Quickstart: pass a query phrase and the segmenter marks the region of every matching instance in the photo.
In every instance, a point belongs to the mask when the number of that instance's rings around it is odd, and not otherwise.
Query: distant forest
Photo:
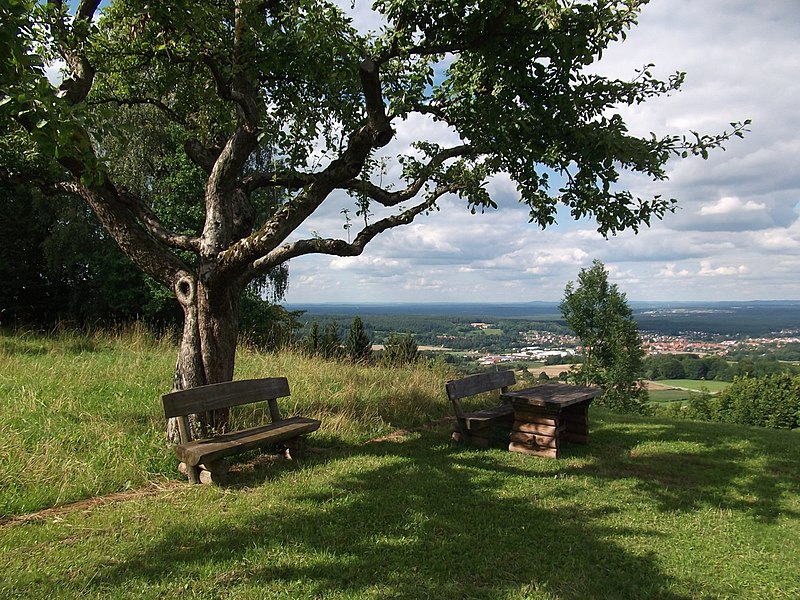
[[[566,335],[571,333],[562,321],[533,321],[525,319],[509,318],[487,320],[476,318],[401,314],[395,315],[367,314],[359,314],[363,321],[366,333],[375,344],[382,344],[391,333],[412,333],[418,345],[425,346],[445,347],[455,350],[471,350],[485,352],[507,352],[511,347],[523,344],[522,333],[533,330],[545,331]],[[298,334],[302,337],[308,330],[310,325],[315,321],[321,326],[332,321],[336,322],[338,330],[346,332],[349,328],[354,315],[346,314],[315,314],[310,312],[302,315],[299,320],[304,326]],[[487,329],[479,329],[472,326],[473,322],[490,322],[493,326]]]
[[[361,316],[369,332],[379,339],[390,331],[414,333],[419,344],[455,346],[443,343],[436,335],[469,335],[484,338],[494,334],[498,339],[486,340],[489,346],[498,345],[521,331],[537,330],[558,333],[569,333],[556,303],[534,302],[535,303],[498,305],[480,304],[353,305],[288,305],[286,309],[304,311],[299,321],[309,325],[314,319],[321,323],[332,319],[345,329],[355,315]],[[800,336],[800,301],[780,302],[719,303],[695,304],[659,304],[631,303],[639,329],[665,335],[717,336],[732,339],[743,337],[767,337],[782,331],[796,331]],[[489,335],[471,330],[471,322],[486,322],[495,325]]]

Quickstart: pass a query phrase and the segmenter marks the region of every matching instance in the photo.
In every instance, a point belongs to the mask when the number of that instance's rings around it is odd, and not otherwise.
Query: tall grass
[[[176,477],[173,453],[166,447],[160,395],[170,390],[176,347],[169,337],[159,338],[139,324],[126,329],[85,333],[61,330],[47,337],[30,333],[0,334],[0,442],[0,515],[19,514],[105,493],[140,487],[154,480]],[[276,376],[287,376],[292,394],[280,403],[284,415],[300,414],[321,419],[322,426],[312,439],[315,444],[357,443],[399,428],[423,424],[449,412],[441,383],[448,377],[443,367],[421,365],[398,369],[374,368],[308,358],[295,353],[264,354],[242,346],[237,357],[236,379]],[[249,425],[263,418],[264,411],[245,408],[233,415],[234,425]]]
[[[291,396],[280,401],[283,414],[301,414],[320,419],[323,423],[318,435],[330,439],[357,442],[401,428],[421,425],[450,413],[450,407],[445,395],[443,383],[450,374],[445,365],[424,363],[395,368],[363,365],[312,358],[290,351],[277,354],[263,354],[248,351],[239,353],[235,378],[240,379],[275,376],[286,376],[290,384]]]
[[[34,334],[3,334],[0,338],[0,456],[1,514],[16,514],[99,494],[139,486],[168,472],[170,463],[164,443],[164,421],[158,410],[158,395],[170,386],[170,364],[174,362],[174,349],[168,340],[159,341],[143,327],[134,327],[124,331],[84,334],[65,331],[45,338]]]

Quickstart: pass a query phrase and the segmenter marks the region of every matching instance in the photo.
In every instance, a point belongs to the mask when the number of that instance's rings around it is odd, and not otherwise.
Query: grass
[[[648,393],[649,402],[654,403],[665,403],[688,400],[691,392],[679,389],[650,389]]]
[[[712,393],[716,393],[725,389],[731,385],[731,383],[722,381],[707,380],[675,379],[673,380],[658,380],[657,383],[667,386],[700,392],[704,389]]]
[[[0,514],[16,514],[104,493],[141,486],[170,472],[172,465],[164,446],[163,423],[157,404],[158,393],[169,388],[170,361],[174,363],[174,348],[166,341],[157,342],[143,330],[120,335],[110,333],[86,336],[66,332],[48,339],[32,335],[1,335],[0,340],[0,408],[4,415],[0,422]]]
[[[731,385],[729,382],[681,379],[674,380],[658,380],[651,383],[655,384],[649,391],[649,401],[653,403],[667,403],[688,400],[691,394],[700,392],[704,390],[714,394],[725,389]]]
[[[66,431],[81,426],[81,419],[45,421],[37,405],[83,415],[83,421],[105,404],[104,422],[123,431],[123,440],[145,440],[150,425],[156,455],[147,486],[140,490],[133,458],[113,460],[135,489],[109,501],[49,512],[0,524],[0,598],[516,598],[542,599],[627,598],[794,598],[800,596],[800,432],[623,416],[592,409],[591,444],[568,446],[563,460],[545,460],[496,449],[481,451],[450,444],[447,425],[366,441],[400,427],[428,423],[448,409],[442,388],[446,373],[427,368],[369,374],[358,368],[243,352],[237,377],[288,374],[296,407],[323,416],[323,429],[311,439],[319,449],[299,464],[259,459],[240,466],[232,486],[223,488],[177,484],[169,453],[161,443],[157,399],[169,379],[170,344],[150,342],[142,336],[138,370],[122,368],[136,357],[131,339],[92,337],[91,350],[71,355],[67,339],[4,338],[0,385],[16,393],[4,409],[12,414],[25,386],[35,397],[1,438],[34,435],[70,440]],[[6,485],[26,473],[13,465],[24,457],[17,453],[3,465],[3,502],[17,494]],[[104,433],[88,428],[85,454],[94,454],[94,444],[105,444],[106,454],[140,452],[126,441],[115,448],[93,437]],[[143,392],[120,395],[123,383],[104,382],[106,392],[80,395],[114,374],[120,382],[145,381]],[[126,488],[105,483],[104,470],[95,475],[106,490]],[[152,424],[129,430],[130,421]],[[16,468],[14,478],[6,477],[7,466]],[[82,386],[71,381],[84,372]]]
[[[5,416],[0,423],[0,516],[20,514],[101,494],[136,488],[175,477],[174,454],[165,446],[165,425],[159,397],[170,389],[176,349],[168,339],[158,341],[147,331],[138,327],[132,331],[83,335],[67,332],[49,337],[0,334],[0,408]],[[243,348],[238,354],[236,379],[284,375],[289,379],[292,396],[281,401],[281,412],[320,418],[324,424],[315,435],[315,444],[355,443],[405,427],[417,426],[449,413],[441,382],[446,377],[437,369],[408,369],[368,368],[309,359],[295,354],[277,355],[256,353]],[[240,423],[253,416],[245,411],[238,416]]]

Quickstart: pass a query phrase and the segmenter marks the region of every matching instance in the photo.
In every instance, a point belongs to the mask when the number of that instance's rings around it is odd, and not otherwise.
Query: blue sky
[[[730,141],[725,152],[715,151],[706,162],[699,158],[677,161],[669,166],[669,181],[656,183],[629,175],[623,182],[635,193],[646,197],[655,194],[679,199],[680,210],[636,235],[626,233],[604,240],[589,222],[574,222],[565,214],[556,226],[543,231],[527,222],[527,212],[518,204],[513,184],[501,176],[490,183],[490,190],[501,209],[473,216],[455,197],[442,200],[440,211],[377,237],[359,258],[312,256],[291,261],[288,302],[430,302],[459,301],[518,302],[560,299],[566,284],[595,258],[605,262],[613,280],[633,300],[693,301],[704,300],[800,299],[800,1],[702,0],[651,0],[628,39],[608,52],[598,69],[605,74],[627,78],[642,64],[653,62],[662,78],[677,70],[687,71],[687,81],[681,93],[622,112],[634,133],[678,134],[693,130],[716,133],[735,120],[752,119],[751,132],[742,140]],[[459,143],[455,134],[419,117],[401,125],[386,154],[397,154],[415,138],[426,137],[442,143]],[[332,197],[301,233],[343,237],[341,208],[353,206],[350,199]],[[377,23],[363,0],[355,0],[356,26],[373,28]]]

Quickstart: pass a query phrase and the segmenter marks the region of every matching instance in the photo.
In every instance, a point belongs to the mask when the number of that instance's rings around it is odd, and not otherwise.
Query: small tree
[[[402,335],[395,333],[391,333],[385,342],[383,353],[381,358],[383,363],[387,365],[397,366],[414,363],[419,360],[419,355],[418,346],[412,334],[409,333]]]
[[[567,284],[560,310],[567,323],[582,343],[583,362],[577,371],[578,381],[587,385],[599,385],[605,389],[605,394],[597,403],[626,412],[641,412],[647,399],[647,392],[640,379],[643,366],[644,352],[632,312],[627,303],[625,294],[619,291],[616,285],[608,283],[608,274],[602,262],[595,260],[590,269],[584,269],[579,273],[577,288],[572,281]]]
[[[342,343],[338,330],[337,324],[335,320],[331,320],[326,326],[321,338],[320,349],[323,357],[327,359],[335,359],[340,357],[342,353],[341,343]]]
[[[311,325],[309,331],[303,340],[302,346],[305,353],[310,356],[314,356],[321,352],[321,335],[319,330],[319,326],[316,320],[314,320]]]
[[[365,332],[363,322],[359,316],[355,316],[350,327],[345,343],[345,353],[348,358],[354,362],[365,362],[370,359],[372,351],[372,342]]]

